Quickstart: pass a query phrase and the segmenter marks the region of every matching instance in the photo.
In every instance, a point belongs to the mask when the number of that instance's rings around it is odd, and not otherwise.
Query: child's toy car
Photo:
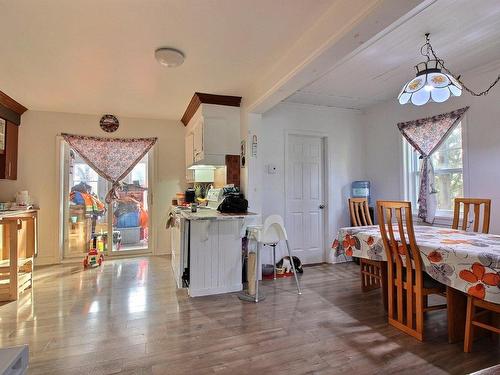
[[[90,267],[100,266],[104,260],[104,258],[103,254],[98,252],[98,250],[94,248],[94,249],[89,250],[83,261],[83,264],[85,268]]]

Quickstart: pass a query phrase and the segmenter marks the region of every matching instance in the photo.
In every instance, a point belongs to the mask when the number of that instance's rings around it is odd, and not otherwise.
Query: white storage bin
[[[140,242],[140,227],[131,227],[129,228],[116,228],[121,234],[121,243],[122,245],[131,244],[136,244]]]

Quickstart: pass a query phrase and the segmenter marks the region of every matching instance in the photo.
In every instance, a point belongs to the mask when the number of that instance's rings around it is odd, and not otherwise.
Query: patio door
[[[118,192],[118,199],[110,204],[105,204],[105,197],[112,185],[98,174],[64,141],[62,148],[62,185],[63,190],[62,199],[63,229],[63,255],[64,259],[82,257],[89,249],[94,247],[108,255],[127,254],[136,253],[140,254],[150,252],[150,191],[151,151],[136,165],[123,181],[123,189]]]

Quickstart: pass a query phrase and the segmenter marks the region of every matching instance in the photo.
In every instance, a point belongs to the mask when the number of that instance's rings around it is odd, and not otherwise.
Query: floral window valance
[[[106,202],[108,203],[117,198],[117,190],[120,186],[120,181],[124,179],[131,171],[134,167],[147,153],[156,142],[158,138],[106,138],[76,135],[66,134],[61,134],[65,141],[81,156],[83,160],[101,176],[112,183],[112,187],[106,196]]]
[[[435,152],[462,119],[469,107],[465,107],[451,112],[442,114],[435,116],[397,124],[400,131],[405,138],[415,149],[423,160],[421,164],[419,195],[418,199],[419,207],[418,216],[426,222],[433,223],[437,205],[436,192],[434,186],[434,172],[430,156]]]

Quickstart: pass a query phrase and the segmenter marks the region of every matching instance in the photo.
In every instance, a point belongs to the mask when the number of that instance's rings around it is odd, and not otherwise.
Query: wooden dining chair
[[[388,298],[388,318],[389,324],[416,338],[422,342],[424,338],[424,312],[445,308],[447,304],[432,306],[428,306],[427,297],[432,294],[445,295],[445,286],[433,279],[423,271],[423,264],[419,249],[416,243],[412,218],[411,202],[391,201],[377,201],[377,208],[380,230],[387,258]],[[395,232],[400,232],[397,238]]]
[[[474,337],[474,333],[475,327],[483,328],[500,335],[500,327],[494,326],[478,319],[487,313],[500,314],[500,305],[479,299],[475,297],[468,295],[467,305],[464,346],[464,352],[468,353],[472,351],[472,345]],[[481,308],[480,312],[476,313],[476,307]],[[497,320],[493,319],[493,325]]]
[[[455,198],[454,205],[454,213],[452,225],[452,229],[459,229],[460,213],[463,204],[464,211],[460,229],[464,230],[464,231],[468,229],[469,219],[468,221],[471,205],[474,213],[473,228],[473,232],[479,232],[479,225],[482,220],[482,226],[481,233],[489,233],[490,218],[491,200],[489,199],[467,198]],[[480,214],[482,205],[484,205],[482,219]]]
[[[362,258],[360,258],[361,286],[362,291],[365,292],[379,288],[382,286],[385,275],[385,265],[379,261]],[[373,224],[369,210],[368,201],[366,198],[350,198],[348,202],[352,226],[368,226]]]
[[[366,226],[373,225],[369,210],[368,201],[366,198],[349,198],[349,207],[352,225],[357,227],[358,226]]]

